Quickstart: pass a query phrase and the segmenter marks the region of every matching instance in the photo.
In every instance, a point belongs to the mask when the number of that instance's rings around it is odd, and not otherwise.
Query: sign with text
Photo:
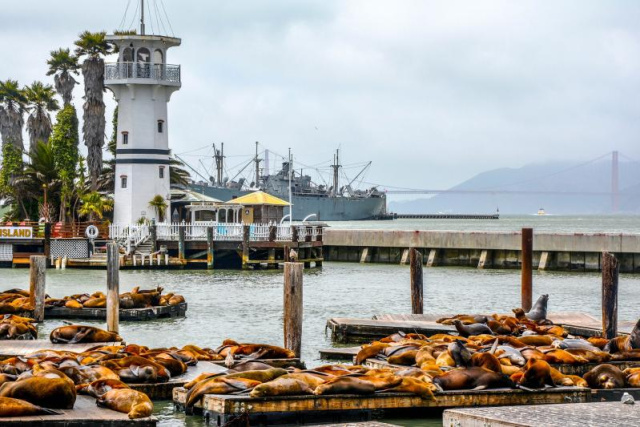
[[[33,231],[32,227],[16,227],[4,226],[0,228],[0,238],[9,239],[29,239],[33,238]]]

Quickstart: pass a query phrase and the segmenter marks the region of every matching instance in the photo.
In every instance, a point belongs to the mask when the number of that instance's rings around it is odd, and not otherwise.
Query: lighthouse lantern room
[[[172,94],[181,88],[180,66],[167,64],[167,52],[170,47],[179,46],[181,42],[179,38],[145,34],[144,17],[142,12],[139,33],[120,33],[107,36],[107,40],[118,47],[118,62],[105,64],[105,86],[113,92],[118,105],[116,158],[115,163],[114,224],[134,224],[141,219],[161,221],[156,210],[148,204],[157,195],[165,199],[167,206],[166,212],[170,212],[170,176],[169,165],[170,153],[168,141],[168,123],[167,105]]]

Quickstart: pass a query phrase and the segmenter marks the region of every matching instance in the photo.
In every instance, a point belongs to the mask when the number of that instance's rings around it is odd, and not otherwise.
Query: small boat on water
[[[540,208],[537,213],[537,215],[547,215],[544,209],[545,208]]]

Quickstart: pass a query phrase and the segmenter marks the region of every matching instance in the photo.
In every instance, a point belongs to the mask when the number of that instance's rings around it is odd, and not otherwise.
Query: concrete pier
[[[394,230],[359,230],[325,229],[323,238],[324,244],[324,260],[330,261],[389,263],[401,264],[406,249],[414,247],[426,254],[427,266],[464,266],[486,268],[521,268],[521,232],[416,231]],[[542,270],[588,271],[599,271],[601,267],[601,253],[605,251],[613,253],[620,261],[620,271],[626,273],[640,273],[640,234],[580,233],[536,233],[534,229],[533,250],[533,267]]]

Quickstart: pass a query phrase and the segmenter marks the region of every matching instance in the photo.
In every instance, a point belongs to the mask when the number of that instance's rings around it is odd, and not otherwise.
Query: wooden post
[[[284,246],[284,251],[283,255],[284,262],[290,262],[290,247],[288,246]]]
[[[303,310],[303,267],[302,263],[296,262],[286,262],[284,266],[284,346],[294,352],[296,357],[300,357],[301,351],[302,332]]]
[[[44,319],[45,293],[46,275],[46,265],[47,257],[43,255],[32,255],[30,258],[30,299],[29,301],[34,310],[33,317],[37,322],[42,322]]]
[[[214,269],[214,241],[213,239],[214,235],[214,231],[212,225],[207,228],[207,269]]]
[[[249,256],[250,234],[250,225],[244,225],[243,228],[242,252],[242,269],[249,269]]]
[[[619,264],[618,260],[611,254],[607,252],[603,252],[602,259],[602,328],[604,338],[611,339],[617,337],[618,305],[618,286]]]
[[[178,225],[179,236],[178,249],[179,253],[179,257],[180,261],[185,260],[185,229],[184,224],[179,224],[181,225]]]
[[[273,242],[276,241],[277,235],[277,228],[275,225],[271,225],[270,227],[269,225],[269,242]]]
[[[423,314],[423,258],[421,253],[417,249],[413,248],[410,251],[410,268],[411,290],[411,296],[412,314]]]
[[[49,257],[50,253],[51,229],[51,224],[47,221],[44,225],[44,253],[45,257]]]
[[[151,246],[152,246],[151,252],[154,253],[158,250],[157,245],[157,227],[155,219],[152,219],[149,227],[150,233]]]
[[[533,243],[533,228],[523,228],[522,232],[521,255],[522,259],[521,264],[521,308],[527,312],[532,308],[532,265]]]
[[[119,331],[119,269],[120,265],[119,260],[119,249],[118,244],[114,242],[107,243],[107,299],[106,303],[107,317],[107,331],[118,333]]]

